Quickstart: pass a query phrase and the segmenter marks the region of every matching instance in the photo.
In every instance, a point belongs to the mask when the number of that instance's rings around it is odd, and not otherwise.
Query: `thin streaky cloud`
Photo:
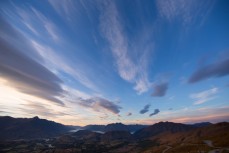
[[[147,91],[150,87],[150,83],[148,79],[146,67],[147,67],[146,63],[147,59],[146,57],[148,57],[146,53],[149,50],[147,50],[140,56],[140,60],[139,61],[135,61],[131,58],[129,54],[130,50],[128,42],[128,37],[125,35],[123,27],[121,21],[121,17],[119,14],[115,5],[112,1],[103,1],[100,6],[103,13],[100,17],[100,25],[102,34],[107,40],[109,44],[117,66],[118,72],[121,78],[131,83],[134,83],[135,85],[134,89],[140,94]]]
[[[196,105],[201,104],[214,99],[217,98],[214,96],[218,93],[219,89],[215,87],[204,91],[202,91],[198,93],[194,93],[190,95],[190,98],[195,100],[194,105]]]
[[[51,109],[49,109],[49,107],[43,105],[38,103],[39,102],[34,102],[30,101],[32,102],[28,102],[25,104],[21,104],[22,107],[20,109],[24,112],[29,114],[32,115],[36,114],[36,115],[44,117],[56,117],[68,115],[70,114],[58,111]]]
[[[55,53],[55,51],[51,48],[45,45],[41,44],[38,43],[38,42],[31,40],[31,43],[37,53],[45,60],[47,65],[46,66],[53,68],[60,72],[63,71],[68,74],[69,74],[75,78],[75,80],[79,81],[82,84],[90,89],[94,90],[95,91],[99,91],[99,90],[96,86],[87,76],[84,71],[83,72],[80,68],[76,69],[72,68],[64,58]]]
[[[197,0],[188,0],[190,1],[184,0],[175,0],[177,1],[169,0],[157,0],[156,2],[158,11],[160,16],[164,18],[170,22],[178,21],[182,23],[185,26],[189,26],[198,21],[201,26],[206,19],[212,9],[215,2],[215,0],[205,0],[201,1]]]
[[[47,18],[40,12],[34,8],[33,7],[31,8],[33,12],[40,21],[40,23],[42,23],[44,28],[46,29],[47,33],[51,36],[54,41],[58,41],[59,39],[58,33],[60,33],[57,27],[51,20]]]
[[[65,19],[68,19],[66,20],[71,21],[71,17],[75,15],[73,14],[76,14],[77,10],[76,3],[78,1],[71,0],[61,1],[57,0],[59,1],[53,0],[48,0],[49,3],[59,15]]]
[[[76,63],[74,64],[78,65],[77,69],[72,67],[72,63],[66,59],[65,58],[62,54],[58,54],[56,50],[53,49],[53,46],[49,46],[46,44],[40,42],[36,39],[29,39],[31,40],[28,40],[32,48],[32,52],[33,51],[41,57],[44,62],[42,62],[43,65],[48,68],[56,71],[61,73],[62,72],[66,73],[73,77],[76,81],[80,82],[81,84],[94,91],[99,91],[98,87],[95,85],[93,81],[91,81],[85,71],[80,67],[81,63]],[[23,20],[23,24],[28,24],[31,28],[35,29],[36,28],[34,24],[33,23],[32,25],[30,20],[36,18],[39,22],[38,21],[40,27],[43,27],[53,40],[60,50],[65,47],[63,47],[60,45],[66,41],[60,37],[64,37],[62,33],[52,20],[49,20],[46,16],[36,9],[32,7],[30,7],[29,12],[27,10],[27,12],[17,7],[16,6],[17,13],[21,16]],[[36,31],[41,33],[44,31],[40,30],[36,30]]]

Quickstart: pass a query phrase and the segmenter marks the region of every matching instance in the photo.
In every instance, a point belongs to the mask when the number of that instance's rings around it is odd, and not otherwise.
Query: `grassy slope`
[[[164,133],[150,138],[150,139],[155,141],[155,140],[161,145],[158,147],[150,147],[145,150],[145,153],[152,152],[157,153],[162,152],[169,146],[173,147],[169,149],[165,152],[168,153],[172,153],[191,152],[189,153],[201,151],[207,152],[211,150],[215,149],[218,147],[222,148],[225,147],[229,148],[229,123],[220,123],[218,124],[212,125],[205,127],[189,131],[190,132],[174,133]],[[214,147],[210,147],[203,142],[205,140],[210,140],[214,143],[213,144]],[[229,151],[225,151],[223,152],[227,152]]]

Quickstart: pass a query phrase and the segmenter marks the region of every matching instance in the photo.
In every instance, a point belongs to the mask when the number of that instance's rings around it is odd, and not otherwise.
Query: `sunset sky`
[[[0,116],[29,117],[39,116],[39,117],[70,125],[105,124],[117,122],[128,124],[151,124],[161,121],[168,121],[188,123],[207,121],[214,122],[229,121],[229,0],[223,0],[82,0],[26,0],[22,1],[16,0],[0,0]]]

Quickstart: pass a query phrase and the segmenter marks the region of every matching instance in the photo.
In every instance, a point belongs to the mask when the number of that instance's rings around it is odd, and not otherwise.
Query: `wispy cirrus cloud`
[[[58,42],[60,39],[60,31],[58,28],[50,18],[48,18],[39,11],[33,7],[32,6],[25,10],[21,8],[16,6],[12,3],[13,7],[14,8],[21,19],[22,21],[21,23],[25,25],[32,33],[38,37],[41,37],[41,34],[49,37],[54,41]],[[42,29],[43,30],[38,30],[38,29]]]
[[[37,102],[34,102],[30,101],[25,104],[21,104],[22,107],[18,109],[21,109],[21,111],[27,114],[34,115],[32,116],[36,115],[44,117],[50,117],[55,118],[59,116],[63,116],[68,115],[70,114],[63,112],[51,109],[48,107],[41,104]]]
[[[59,72],[64,72],[68,74],[74,78],[74,79],[82,84],[88,88],[92,90],[97,91],[99,90],[95,84],[89,79],[87,74],[79,67],[77,70],[71,66],[70,66],[69,62],[59,55],[51,48],[46,45],[38,43],[38,42],[32,40],[31,43],[35,50],[44,60],[46,62],[45,65],[51,69],[54,69]]]
[[[161,111],[159,109],[155,109],[154,112],[149,115],[150,117],[159,113]]]
[[[32,37],[25,36],[16,28],[10,25],[2,16],[2,13],[0,17],[2,22],[0,31],[1,35],[0,38],[2,50],[0,51],[2,55],[1,58],[4,59],[0,61],[1,67],[2,77],[7,78],[7,80],[12,80],[8,82],[22,92],[35,95],[58,103],[64,105],[63,101],[59,98],[63,96],[62,94],[67,92],[62,88],[63,84],[62,80],[57,75],[62,72],[68,74],[85,86],[90,89],[94,91],[98,91],[98,89],[95,85],[80,68],[76,69],[70,66],[69,62],[62,57],[51,47],[39,42]],[[30,24],[30,19],[37,18],[37,26],[45,24],[46,21],[51,22],[46,18],[39,12],[34,9],[30,10],[32,12],[26,12],[24,10],[17,8],[16,11],[20,15],[22,20],[20,20],[23,24],[26,23],[37,30],[35,32],[42,33],[40,28],[36,29],[33,24]],[[18,77],[14,76],[17,75]]]
[[[211,100],[215,99],[215,95],[218,93],[219,89],[215,87],[216,88],[207,89],[209,90],[202,91],[198,93],[194,93],[190,95],[190,98],[195,100],[194,104],[196,105],[204,103]]]
[[[13,5],[15,12],[13,12],[21,17],[19,18],[14,18],[20,23],[29,29],[33,33],[37,36],[32,38],[30,35],[26,35],[25,39],[17,39],[14,43],[18,45],[22,41],[27,42],[27,45],[22,46],[24,50],[32,50],[28,54],[32,53],[37,55],[36,56],[32,55],[31,57],[39,63],[40,61],[43,66],[55,72],[62,73],[62,72],[67,74],[72,77],[75,81],[79,82],[86,87],[94,91],[99,91],[98,87],[94,83],[86,72],[84,67],[82,69],[82,62],[74,61],[74,63],[78,67],[72,67],[73,64],[71,60],[65,58],[62,50],[68,48],[68,49],[73,47],[68,44],[64,38],[64,34],[63,29],[60,29],[53,20],[44,15],[44,14],[31,6],[25,10],[17,6]],[[47,39],[47,42],[39,41],[43,39],[44,35]],[[72,3],[65,3],[66,7],[68,7]],[[9,29],[5,35],[11,35]],[[11,29],[18,31],[15,27],[12,27]],[[18,32],[20,37],[24,34]],[[11,38],[7,41],[15,39]],[[49,39],[47,38],[51,38],[51,40]]]
[[[149,111],[149,109],[151,105],[149,104],[147,104],[147,106],[146,104],[142,110],[141,109],[139,113],[142,114],[144,114]]]
[[[175,0],[177,1],[169,0],[157,0],[156,3],[158,11],[160,16],[166,19],[171,22],[174,21],[179,21],[185,26],[187,26],[196,22],[199,21],[200,24],[203,24],[204,21],[207,16],[212,9],[214,4],[215,0],[202,0],[204,1],[192,0],[187,1],[185,0]]]
[[[48,0],[49,4],[53,7],[58,14],[63,17],[70,21],[71,21],[71,18],[75,13],[76,15],[77,9],[76,5],[77,1],[71,0],[62,1],[58,0],[59,1],[53,0]]]
[[[21,17],[22,20],[18,19],[20,24],[20,21],[24,25],[35,34],[37,38],[42,36],[38,34],[45,32],[44,31],[41,30],[45,29],[45,31],[53,40],[49,40],[52,45],[46,45],[50,43],[47,43],[39,41],[40,39],[35,39],[29,35],[24,35],[27,36],[23,39],[21,39],[24,33],[20,33],[15,27],[8,28],[10,26],[4,26],[0,32],[4,34],[0,36],[7,40],[5,41],[14,40],[13,37],[7,38],[10,36],[18,36],[19,39],[15,39],[14,45],[19,44],[23,42],[27,42],[24,48],[36,54],[36,56],[27,56],[22,61],[20,57],[16,60],[12,54],[11,56],[9,51],[5,56],[1,56],[4,60],[0,62],[9,62],[13,57],[14,67],[16,72],[22,71],[28,67],[32,67],[26,72],[20,72],[25,75],[23,79],[18,75],[18,79],[12,78],[11,80],[12,75],[6,75],[7,79],[19,90],[24,93],[33,95],[63,105],[65,104],[74,108],[79,105],[84,107],[89,108],[96,112],[109,112],[113,114],[119,114],[121,107],[111,101],[104,98],[97,97],[93,97],[72,87],[69,87],[62,82],[57,75],[61,77],[61,73],[64,73],[64,75],[68,75],[72,78],[79,82],[86,87],[94,91],[98,91],[97,86],[91,81],[86,73],[85,69],[80,68],[81,64],[74,61],[74,65],[78,65],[77,68],[72,66],[71,61],[65,59],[65,57],[62,57],[61,51],[55,49],[62,45],[61,44],[55,45],[57,38],[60,42],[61,35],[60,30],[56,26],[52,27],[55,24],[40,12],[33,8],[29,8],[29,12],[24,12],[24,10],[18,8],[15,13],[18,13]],[[40,105],[38,100],[37,104],[30,105],[25,107],[29,107],[33,110],[37,109],[36,113],[38,114],[45,115],[45,113]],[[36,71],[39,75],[28,77],[27,75],[32,75],[30,71]],[[52,114],[47,112],[47,115],[54,117],[58,117],[58,114]],[[36,27],[33,23],[32,25],[30,19],[36,19]],[[18,54],[22,54],[24,57],[24,54],[17,50],[12,50],[12,52],[18,52]],[[32,112],[28,109],[24,114],[28,114]],[[38,77],[43,77],[43,74],[46,78],[46,80],[41,80],[44,78],[35,78]],[[77,103],[73,103],[74,100],[78,100]],[[26,62],[28,57],[28,60],[34,62]],[[21,10],[25,13],[20,14]],[[34,79],[34,81],[30,81],[29,79]],[[23,61],[23,65],[19,64]],[[44,70],[49,71],[47,72],[43,72]],[[51,74],[54,76],[47,76]],[[19,81],[21,84],[17,85]],[[45,69],[42,71],[39,69]],[[49,89],[53,87],[55,89]],[[7,28],[8,30],[3,30]],[[45,74],[49,72],[50,74]],[[26,16],[22,15],[26,14]]]
[[[148,79],[147,69],[148,55],[149,51],[152,50],[152,44],[148,45],[150,46],[144,44],[145,46],[141,49],[141,53],[142,53],[137,59],[139,60],[135,60],[129,55],[130,53],[130,46],[128,40],[129,42],[127,35],[125,35],[124,28],[122,25],[121,16],[120,16],[115,4],[113,1],[103,1],[99,7],[100,7],[101,11],[100,22],[100,26],[102,35],[106,38],[108,42],[117,66],[118,72],[121,78],[131,83],[134,83],[135,85],[134,89],[140,94],[147,91],[149,88],[151,84]]]
[[[102,112],[106,111],[114,114],[118,114],[120,111],[120,110],[122,107],[104,98],[98,97],[93,97],[91,98],[86,99],[80,98],[79,97],[76,101],[79,105],[87,108],[93,109],[93,110],[98,112]]]
[[[37,18],[43,26],[47,32],[51,37],[54,41],[58,41],[60,39],[58,34],[60,33],[60,32],[57,27],[52,21],[51,23],[51,20],[45,17],[42,13],[35,9],[36,8],[31,7],[31,9],[36,16]]]

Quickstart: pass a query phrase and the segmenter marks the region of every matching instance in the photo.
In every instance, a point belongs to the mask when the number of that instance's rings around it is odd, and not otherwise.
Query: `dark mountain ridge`
[[[215,124],[201,123],[191,125],[169,122],[160,122],[150,126],[141,129],[132,134],[124,128],[121,127],[127,127],[120,123],[112,124],[112,131],[114,126],[119,128],[120,130],[106,132],[102,134],[88,130],[80,130],[76,132],[68,132],[70,127],[64,125],[36,117],[30,119],[24,118],[0,117],[0,152],[62,152],[71,153],[75,152],[102,153],[112,152],[121,153],[131,152],[136,153],[147,153],[151,152],[160,153],[165,151],[169,153],[200,152],[207,152],[216,150],[219,151],[228,151],[229,145],[228,141],[229,137],[229,122],[224,122]],[[49,139],[42,139],[47,138]]]
[[[134,136],[137,138],[141,139],[151,137],[164,132],[169,132],[173,133],[180,132],[185,132],[195,128],[196,127],[192,125],[180,124],[182,123],[165,122],[161,122],[157,123],[151,126],[149,126],[145,128],[139,130],[134,133]]]
[[[88,125],[83,127],[82,129],[94,131],[108,132],[111,131],[126,131],[131,132],[131,133],[143,128],[147,127],[149,125],[143,125],[137,124],[127,125],[120,123],[111,123],[113,124],[103,125]]]
[[[213,124],[209,122],[201,122],[199,123],[189,124],[194,126],[197,127],[203,127],[208,126]]]
[[[76,152],[83,153],[106,153],[110,152],[119,153],[125,153],[129,152],[134,153],[150,153],[148,152],[159,153],[166,152],[170,153],[174,153],[207,152],[223,152],[227,153],[229,144],[228,142],[229,136],[229,123],[225,122],[210,125],[198,128],[194,127],[195,128],[185,131],[187,125],[177,123],[165,122],[161,122],[151,126],[147,127],[135,133],[146,131],[150,129],[155,129],[162,128],[162,130],[156,134],[150,135],[143,138],[145,139],[137,139],[134,135],[127,131],[110,131],[103,134],[94,132],[87,130],[80,130],[74,133],[66,133],[60,136],[52,138],[46,140],[40,139],[27,140],[7,141],[0,141],[0,152],[5,152],[9,153],[14,152],[57,152],[72,153]],[[161,127],[165,125],[165,128]]]
[[[112,131],[125,131],[130,133],[135,132],[134,136],[139,139],[145,138],[146,137],[155,135],[166,131],[173,132],[178,132],[187,131],[194,128],[210,125],[210,123],[200,123],[191,125],[181,124],[182,123],[163,122],[157,123],[151,126],[135,124],[136,125],[127,125],[120,123],[114,123],[106,125],[88,125],[83,127],[75,126],[68,126],[58,123],[44,119],[40,119],[39,117],[29,118],[15,118],[7,116],[2,116],[0,119],[0,140],[8,140],[25,139],[29,139],[48,138],[58,136],[65,133],[70,132],[68,131],[81,128],[87,130],[87,133],[90,133],[89,137],[93,137],[93,135],[97,135],[95,133],[91,134],[91,131],[101,131],[105,133]]]
[[[72,128],[56,122],[38,118],[37,116],[33,118],[15,118],[7,116],[1,116],[0,119],[0,140],[7,140],[26,139],[45,138],[54,137],[67,132],[72,129]]]

